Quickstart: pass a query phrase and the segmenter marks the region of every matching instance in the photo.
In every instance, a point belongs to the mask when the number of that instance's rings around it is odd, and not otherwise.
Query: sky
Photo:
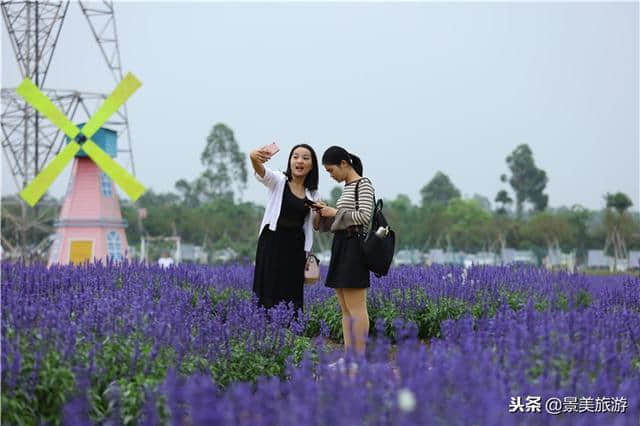
[[[312,145],[320,158],[327,147],[337,144],[362,157],[365,175],[372,179],[378,196],[389,200],[403,193],[419,204],[421,188],[439,171],[446,173],[465,198],[478,193],[493,200],[500,189],[512,190],[499,176],[509,172],[505,159],[519,144],[529,144],[537,167],[546,171],[549,181],[546,189],[551,207],[579,205],[592,209],[604,208],[604,193],[622,191],[632,199],[636,211],[640,204],[639,3],[226,3],[115,2],[115,12],[123,69],[134,73],[143,84],[127,103],[137,178],[156,192],[173,191],[177,179],[193,180],[204,170],[199,159],[209,132],[216,123],[224,123],[233,130],[241,150],[247,154],[253,149],[277,140],[282,150],[267,166],[284,171],[290,148],[302,142]],[[109,93],[115,86],[79,6],[71,3],[44,87]],[[16,87],[21,79],[5,26],[2,21],[2,87]],[[241,198],[264,205],[267,199],[266,189],[251,176]],[[16,193],[3,152],[2,195]],[[50,189],[57,198],[65,193],[70,166]],[[327,199],[335,183],[320,169],[320,194]]]

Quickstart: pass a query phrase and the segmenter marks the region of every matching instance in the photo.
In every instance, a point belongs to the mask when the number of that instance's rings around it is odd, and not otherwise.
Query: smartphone
[[[274,142],[270,144],[263,147],[262,149],[266,151],[272,156],[276,154],[280,150],[276,143]]]

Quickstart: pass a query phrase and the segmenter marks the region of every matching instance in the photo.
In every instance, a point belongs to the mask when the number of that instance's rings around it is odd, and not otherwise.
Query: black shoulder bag
[[[387,275],[393,259],[395,248],[395,233],[390,227],[382,212],[383,204],[382,200],[376,201],[374,195],[374,208],[371,219],[370,225],[365,234],[360,236],[361,243],[367,267],[372,272],[378,277]],[[355,199],[356,209],[359,210],[358,195],[360,180],[356,183],[355,194]]]

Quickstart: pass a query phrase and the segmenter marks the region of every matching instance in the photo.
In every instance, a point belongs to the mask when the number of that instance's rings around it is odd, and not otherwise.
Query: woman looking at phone
[[[269,308],[281,302],[292,302],[296,310],[303,309],[304,270],[307,252],[311,251],[313,240],[313,217],[315,213],[310,209],[304,199],[317,200],[318,174],[317,158],[313,149],[308,144],[297,144],[290,152],[286,172],[274,172],[263,165],[279,151],[275,143],[255,150],[250,153],[250,158],[257,180],[268,188],[268,200],[260,228],[254,273],[253,290],[262,306]]]
[[[356,354],[364,355],[366,340],[369,330],[369,319],[366,302],[366,290],[370,285],[369,270],[365,263],[360,241],[360,237],[369,223],[374,207],[374,189],[369,179],[362,176],[363,168],[360,158],[341,147],[333,146],[324,151],[322,162],[326,170],[335,181],[345,183],[344,189],[337,203],[337,208],[330,207],[321,202],[316,203],[320,208],[314,222],[314,229],[331,230],[334,234],[330,263],[325,285],[335,289],[342,313],[342,322],[345,351],[352,347],[352,332],[355,339]],[[342,358],[337,361],[338,364],[344,362]]]

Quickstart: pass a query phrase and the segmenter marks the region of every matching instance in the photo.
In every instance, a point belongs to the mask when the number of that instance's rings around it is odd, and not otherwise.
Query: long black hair
[[[323,155],[322,160],[323,165],[340,165],[342,160],[346,161],[356,172],[358,175],[363,176],[363,166],[361,161],[359,157],[354,154],[350,153],[342,147],[336,146],[332,146],[326,150]]]
[[[308,190],[315,191],[318,187],[319,177],[317,157],[315,152],[312,147],[307,144],[298,144],[293,147],[288,158],[287,167],[285,174],[290,182],[292,178],[291,163],[291,159],[295,150],[300,147],[307,149],[311,153],[312,161],[312,168],[305,178],[304,185]]]

